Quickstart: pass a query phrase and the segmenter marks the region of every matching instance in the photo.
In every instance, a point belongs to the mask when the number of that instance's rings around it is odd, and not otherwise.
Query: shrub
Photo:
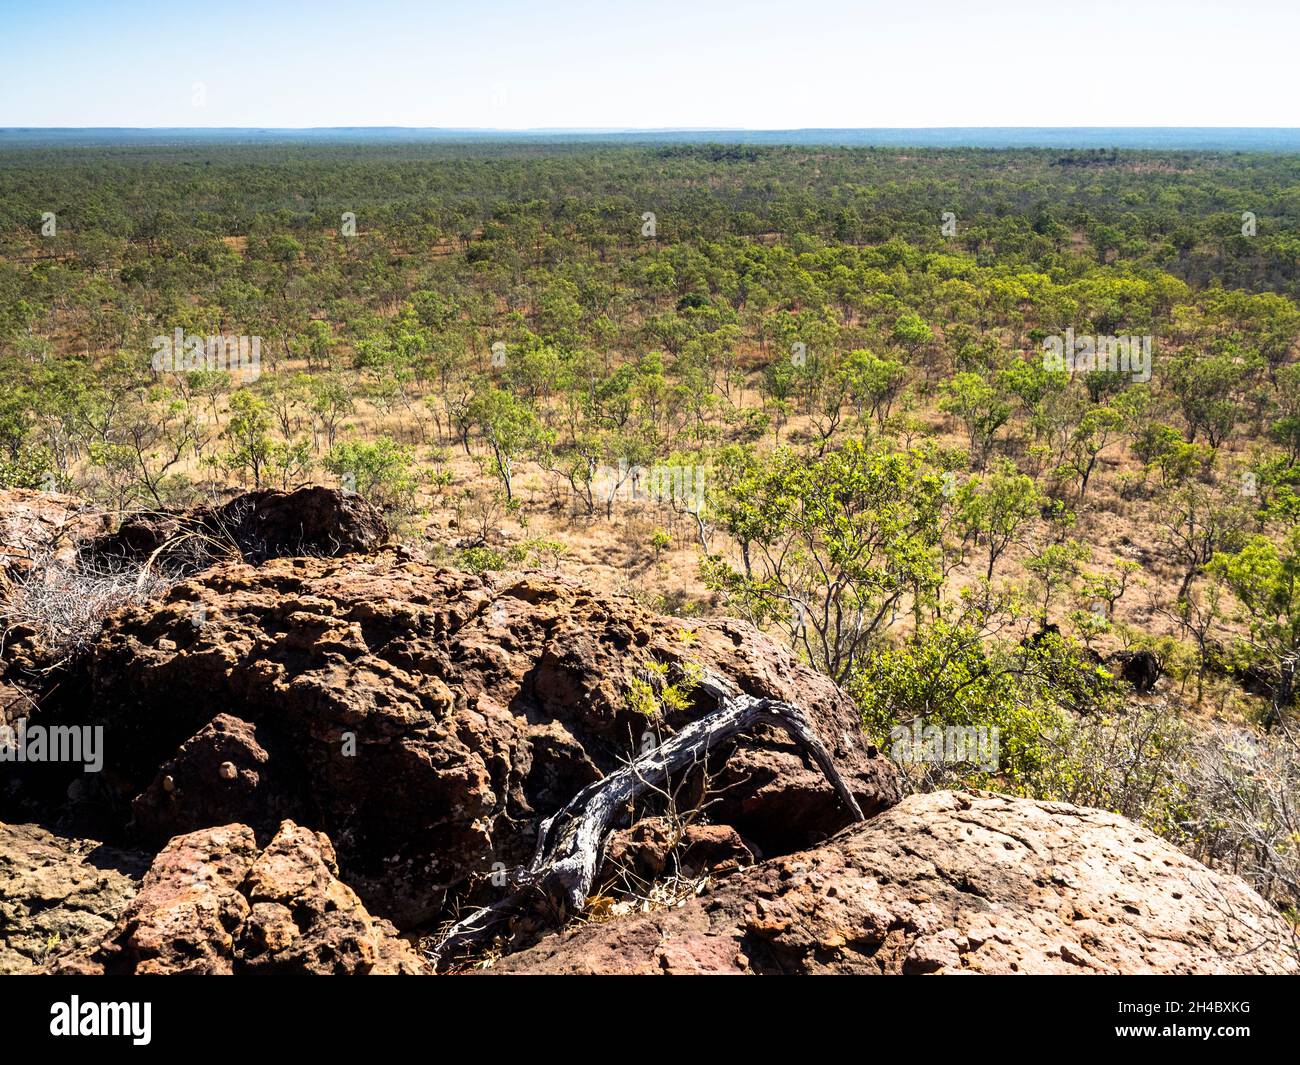
[[[326,469],[345,480],[349,487],[376,505],[399,514],[414,514],[419,478],[413,467],[413,457],[410,449],[402,447],[386,436],[381,436],[372,441],[351,440],[339,443],[330,449],[324,461]]]
[[[900,647],[883,649],[870,656],[848,685],[862,710],[865,729],[885,751],[891,748],[890,732],[919,722],[929,727],[969,726],[997,729],[1000,766],[992,770],[967,763],[924,762],[900,766],[915,787],[927,788],[960,785],[986,786],[997,780],[1002,787],[1021,792],[1029,790],[1054,755],[1047,738],[1069,724],[1068,711],[1092,712],[1118,703],[1114,682],[1071,640],[1052,633],[1020,645],[994,640],[976,620],[968,618],[954,621],[939,620],[923,627]]]

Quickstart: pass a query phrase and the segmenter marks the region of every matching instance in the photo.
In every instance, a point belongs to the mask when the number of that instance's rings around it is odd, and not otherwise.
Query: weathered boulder
[[[134,515],[126,519],[115,532],[85,540],[78,549],[82,564],[97,569],[112,569],[148,563],[167,574],[192,575],[221,560],[236,557],[254,564],[285,556],[336,556],[373,551],[388,540],[389,529],[380,512],[360,496],[319,485],[288,492],[266,489],[241,494],[220,505]]]
[[[1153,652],[1145,650],[1136,651],[1119,651],[1110,656],[1107,664],[1139,694],[1149,694],[1163,673],[1163,666],[1159,659]]]
[[[221,975],[239,973],[334,975],[416,974],[423,971],[423,961],[389,923],[370,916],[352,890],[338,880],[333,849],[328,838],[286,820],[267,847],[259,850],[252,829],[242,825],[226,825],[176,837],[158,854],[137,895],[104,940],[93,949],[56,961],[50,969],[67,974],[190,974]]]
[[[173,757],[163,764],[147,789],[132,800],[132,813],[136,827],[144,837],[158,842],[217,823],[266,823],[296,814],[296,807],[285,802],[293,797],[277,793],[267,786],[269,755],[258,741],[256,726],[227,714],[219,714],[192,737],[184,742]]]
[[[235,946],[243,971],[272,973],[419,974],[425,966],[410,944],[397,937],[394,926],[369,914],[351,889],[338,880],[335,853],[328,837],[287,822],[254,864],[242,889],[252,907]]]
[[[820,847],[774,859],[736,874],[681,907],[589,924],[502,959],[489,971],[508,973],[727,973],[750,974],[1106,973],[1300,973],[1295,931],[1240,879],[1208,870],[1166,842],[1119,816],[1066,804],[1031,801],[987,793],[937,793],[912,796],[871,820],[851,826]]]
[[[31,972],[60,956],[98,942],[111,927],[136,893],[138,882],[148,865],[147,856],[102,845],[96,840],[63,837],[35,824],[0,824],[0,975]]]
[[[0,580],[24,573],[37,561],[50,560],[71,564],[75,559],[78,542],[106,531],[108,516],[102,510],[79,498],[65,494],[28,489],[0,489]]]
[[[898,800],[897,778],[891,765],[864,741],[852,700],[751,627],[732,621],[686,622],[656,615],[625,597],[598,595],[562,581],[481,577],[433,567],[399,551],[337,559],[277,559],[260,566],[225,564],[175,586],[162,603],[129,607],[110,618],[88,658],[83,686],[66,685],[61,712],[106,726],[104,784],[134,805],[138,819],[158,831],[243,819],[260,832],[275,829],[267,820],[291,809],[334,840],[346,878],[372,908],[405,927],[437,916],[448,893],[499,862],[514,865],[532,854],[538,820],[639,751],[646,729],[672,730],[714,708],[699,691],[649,717],[627,697],[635,684],[662,685],[662,666],[704,667],[748,693],[796,702],[806,710],[868,815]],[[709,808],[711,821],[730,824],[768,854],[818,841],[846,823],[846,813],[816,767],[806,763],[785,735],[767,731],[710,761],[719,802]],[[253,728],[203,731],[222,713]],[[228,761],[238,770],[233,781],[213,781],[210,769]]]

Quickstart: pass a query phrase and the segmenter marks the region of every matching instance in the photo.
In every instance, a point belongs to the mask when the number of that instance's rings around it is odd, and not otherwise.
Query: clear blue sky
[[[519,128],[552,127],[836,127],[1149,125],[1300,126],[1296,50],[1300,37],[1300,0],[888,0],[536,0],[443,0],[138,2],[134,0],[0,0],[0,126],[307,126],[374,125]]]

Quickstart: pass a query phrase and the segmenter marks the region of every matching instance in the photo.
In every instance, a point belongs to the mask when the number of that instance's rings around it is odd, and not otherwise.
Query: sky
[[[549,128],[731,128],[764,129],[963,126],[1300,126],[1295,50],[1300,37],[1300,0],[889,0],[602,0],[356,0],[185,2],[122,0],[0,0],[0,36],[7,42],[0,70],[0,127],[260,127],[395,126],[516,129]]]

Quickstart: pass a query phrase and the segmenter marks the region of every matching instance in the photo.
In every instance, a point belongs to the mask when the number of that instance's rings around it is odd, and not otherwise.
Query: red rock
[[[611,833],[605,847],[603,867],[596,883],[625,885],[633,889],[650,883],[666,874],[696,877],[706,874],[721,876],[756,863],[755,854],[730,825],[696,824],[676,826],[667,818],[655,817],[638,820],[634,826]]]
[[[172,574],[192,574],[232,555],[254,564],[284,556],[334,556],[372,551],[387,541],[390,532],[380,512],[360,496],[319,485],[288,492],[266,489],[239,494],[222,505],[142,513],[128,517],[115,532],[84,540],[77,551],[82,561],[101,569],[146,563]]]
[[[306,816],[335,840],[345,877],[373,909],[407,928],[438,915],[447,889],[531,856],[538,821],[637,751],[650,721],[629,703],[628,691],[650,662],[692,664],[729,677],[746,692],[796,701],[807,710],[864,809],[873,813],[898,799],[893,766],[866,746],[851,699],[755,630],[734,622],[685,622],[655,615],[624,596],[600,596],[563,581],[484,579],[386,553],[340,559],[277,559],[260,566],[223,565],[176,586],[162,603],[129,608],[111,618],[89,656],[85,690],[76,693],[76,708],[92,707],[106,728],[107,778],[128,798],[144,791],[136,814],[163,827],[213,823],[249,819],[248,790],[202,787],[201,800],[179,808],[160,789],[165,775],[192,797],[187,767],[228,760],[257,774],[257,801],[274,816]],[[848,818],[818,770],[807,764],[782,733],[765,732],[738,744],[713,821],[734,825],[770,854],[784,840],[806,845],[840,828]],[[220,712],[252,725],[266,761],[245,741],[229,749],[204,730]],[[663,713],[655,727],[669,731],[714,707],[701,695],[686,710]]]
[[[219,822],[237,822],[260,826],[293,812],[278,808],[265,784],[269,756],[257,739],[255,726],[227,714],[219,714],[195,735],[184,742],[173,757],[164,763],[147,789],[135,798],[131,806],[135,825],[144,837],[161,841]]]
[[[243,824],[209,828],[173,839],[156,858],[137,895],[103,943],[91,951],[56,962],[54,972],[89,974],[226,974],[252,972],[282,974],[414,974],[423,971],[423,961],[389,923],[370,916],[352,890],[339,881],[329,838],[286,821],[267,847],[259,851],[252,830]]]
[[[131,974],[228,974],[233,972],[235,936],[249,914],[249,903],[239,889],[259,853],[252,829],[242,825],[228,825],[174,838],[155,859],[139,891],[103,944],[85,956],[64,960],[54,967],[56,972]]]
[[[59,836],[38,825],[0,823],[0,975],[32,972],[64,955],[94,946],[104,937],[136,892],[139,881],[149,864],[149,856],[108,846],[97,840]]]
[[[1060,803],[1037,802],[999,795],[944,792],[913,796],[867,822],[852,826],[817,848],[771,860],[736,874],[679,908],[591,923],[500,960],[490,973],[728,973],[769,974],[1088,973],[1297,973],[1300,969],[1294,932],[1280,916],[1239,878],[1208,870],[1160,838],[1119,816]]]

